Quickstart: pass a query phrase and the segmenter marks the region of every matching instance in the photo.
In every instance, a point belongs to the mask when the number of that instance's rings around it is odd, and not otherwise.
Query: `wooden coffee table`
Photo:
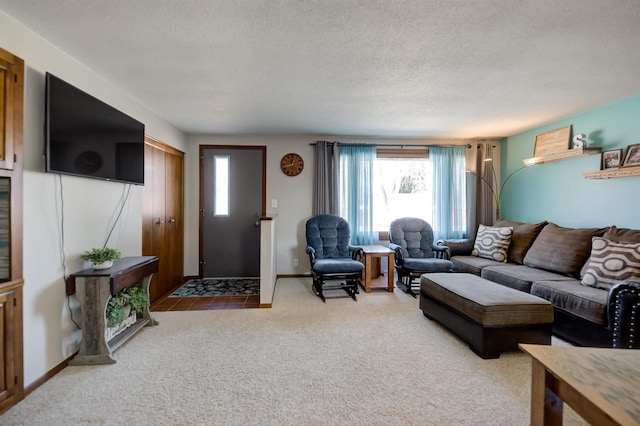
[[[520,348],[532,356],[531,425],[562,425],[563,402],[569,403],[570,407],[592,425],[640,425],[640,350],[575,347],[559,347],[525,344],[521,344]]]
[[[365,292],[370,293],[372,288],[371,285],[371,281],[373,272],[372,269],[373,259],[386,257],[388,260],[387,287],[388,292],[394,292],[394,277],[395,257],[395,253],[387,247],[380,245],[359,245],[363,250],[364,257],[363,261],[364,265],[363,278],[361,282],[364,281]]]

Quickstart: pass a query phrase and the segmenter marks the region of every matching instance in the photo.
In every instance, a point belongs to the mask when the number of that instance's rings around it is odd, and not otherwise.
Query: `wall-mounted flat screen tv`
[[[49,172],[144,185],[144,124],[123,113],[50,73],[46,73],[45,142],[46,171]]]

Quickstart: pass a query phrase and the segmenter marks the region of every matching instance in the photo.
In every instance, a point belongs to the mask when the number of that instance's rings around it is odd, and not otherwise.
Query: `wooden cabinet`
[[[24,62],[19,58],[0,48],[0,414],[19,402],[24,397],[22,293],[23,281],[22,230],[22,162]]]
[[[22,117],[23,77],[24,64],[22,60],[6,51],[0,49],[0,168],[9,170],[13,169],[15,160],[15,140],[21,140],[22,128]]]
[[[143,203],[143,236],[142,251],[143,255],[156,256],[160,260],[159,272],[155,274],[150,290],[151,302],[155,301],[178,286],[182,284],[183,274],[184,232],[183,207],[184,203],[183,190],[183,172],[184,154],[177,150],[147,136],[145,146],[145,181]]]
[[[0,414],[23,399],[23,371],[22,348],[23,344],[22,337],[22,280],[11,281],[0,286]]]

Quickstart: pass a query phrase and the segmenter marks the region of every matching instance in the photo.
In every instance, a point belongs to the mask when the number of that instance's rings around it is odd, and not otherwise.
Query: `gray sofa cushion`
[[[527,253],[524,259],[524,265],[559,273],[572,277],[579,278],[581,269],[587,260],[591,250],[591,241],[594,236],[602,236],[607,228],[565,228],[549,222],[542,230]]]
[[[522,265],[514,265],[505,266],[489,266],[482,269],[481,277],[500,284],[522,291],[529,293],[533,282],[545,280],[551,281],[566,280],[566,276],[552,272],[540,269],[532,268]]]
[[[555,307],[579,317],[603,326],[608,325],[607,314],[607,300],[608,292],[604,290],[584,286],[577,280],[566,280],[564,281],[538,281],[534,283],[531,288],[531,294],[545,299],[551,302]]]
[[[536,238],[547,223],[546,221],[534,224],[531,224],[503,219],[499,219],[494,225],[494,227],[513,227],[513,232],[510,245],[508,251],[507,261],[523,265],[524,257]]]
[[[453,268],[454,272],[466,273],[470,273],[479,276],[481,275],[481,270],[488,266],[494,266],[501,265],[505,266],[510,264],[506,264],[489,259],[475,256],[453,256],[451,260],[453,264]]]
[[[606,239],[614,242],[627,243],[640,243],[640,230],[636,230],[625,228],[618,228],[615,226],[610,226],[602,237]]]

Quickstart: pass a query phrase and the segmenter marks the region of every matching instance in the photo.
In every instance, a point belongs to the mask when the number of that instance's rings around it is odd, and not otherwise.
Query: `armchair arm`
[[[449,247],[445,245],[441,245],[439,240],[438,244],[433,244],[432,247],[435,257],[439,259],[444,259],[449,260],[451,256],[451,251]]]
[[[360,261],[364,259],[364,255],[363,257],[364,252],[362,248],[361,247],[349,245],[348,249],[351,254],[351,258],[354,260],[358,260]]]
[[[308,255],[312,268],[315,262],[315,249],[311,246],[307,246],[305,250],[305,251]]]
[[[640,337],[637,332],[638,324],[640,317],[640,282],[630,281],[626,281],[617,284],[609,291],[607,304],[609,319],[609,323],[613,336],[612,347],[617,348],[640,349]]]
[[[402,248],[401,246],[394,243],[390,243],[389,245],[389,249],[394,251],[395,257],[395,264],[398,265],[402,266],[404,261],[403,257]]]

